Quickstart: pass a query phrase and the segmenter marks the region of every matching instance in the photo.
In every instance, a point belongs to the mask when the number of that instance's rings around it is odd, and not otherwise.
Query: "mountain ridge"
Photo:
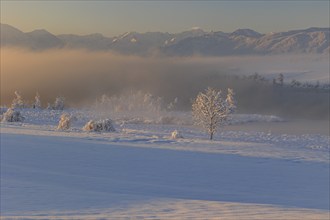
[[[127,32],[117,36],[111,37],[107,37],[99,33],[94,33],[86,35],[67,34],[55,35],[43,29],[34,30],[26,33],[10,25],[1,23],[1,47],[22,47],[34,50],[45,50],[55,48],[84,49],[95,51],[112,51],[124,54],[140,55],[145,56],[156,53],[169,56],[190,56],[194,55],[213,56],[270,54],[312,53],[329,53],[329,28],[316,27],[312,27],[305,29],[263,34],[247,28],[234,30],[231,34],[220,31],[212,31],[208,32],[198,28],[184,31],[179,33],[157,32],[148,32],[144,33],[134,32]]]

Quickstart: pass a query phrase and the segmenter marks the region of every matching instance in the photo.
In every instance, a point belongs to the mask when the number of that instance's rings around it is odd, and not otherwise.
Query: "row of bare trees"
[[[15,96],[15,97],[12,102],[11,107],[12,109],[16,109],[25,108],[29,107],[27,103],[24,101],[23,97],[20,92],[16,91],[14,92]],[[60,96],[58,98],[57,96],[52,106],[49,102],[46,109],[60,110],[63,110],[65,106],[65,98]],[[39,93],[37,91],[35,98],[35,100],[32,105],[32,108],[37,109],[41,109],[42,107],[42,105]]]

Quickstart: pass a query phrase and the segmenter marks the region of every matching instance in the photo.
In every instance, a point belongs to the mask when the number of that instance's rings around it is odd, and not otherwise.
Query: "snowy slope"
[[[148,123],[123,123],[119,117],[116,121],[116,133],[90,133],[82,131],[81,127],[91,115],[80,111],[69,112],[79,116],[70,131],[56,131],[56,125],[60,112],[25,110],[26,123],[1,123],[1,215],[8,219],[102,219],[123,219],[127,218],[158,219],[186,219],[197,218],[216,219],[220,217],[226,219],[327,219],[329,215],[329,136],[314,134],[274,134],[267,132],[239,131],[227,129],[217,135],[215,141],[208,141],[206,135],[191,125]],[[185,139],[170,139],[170,133],[175,129],[180,130]],[[40,114],[39,121],[35,119]],[[48,121],[44,118],[48,114]]]

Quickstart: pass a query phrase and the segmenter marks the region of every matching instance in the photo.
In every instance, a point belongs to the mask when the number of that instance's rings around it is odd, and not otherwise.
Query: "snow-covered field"
[[[23,110],[24,123],[1,123],[1,218],[6,219],[322,219],[329,219],[329,138],[328,131],[314,132],[282,132],[278,129],[262,129],[267,125],[284,128],[289,122],[275,116],[247,115],[234,115],[232,124],[222,129],[215,137],[215,141],[208,141],[207,135],[192,125],[189,113],[174,113],[161,117],[129,117],[121,115],[113,115],[117,132],[99,133],[82,131],[82,126],[90,119],[95,119],[100,116],[86,111],[71,110],[67,112],[75,116],[76,120],[68,131],[59,131],[55,130],[62,111],[36,110]],[[184,139],[171,139],[171,133],[176,129],[183,135]]]

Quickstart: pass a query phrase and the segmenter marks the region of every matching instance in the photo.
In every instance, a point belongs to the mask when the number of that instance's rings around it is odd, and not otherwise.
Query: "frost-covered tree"
[[[99,105],[103,107],[104,107],[109,104],[109,97],[105,94],[104,93],[101,97],[101,99]]]
[[[225,101],[228,109],[228,112],[229,114],[234,113],[237,107],[236,105],[236,101],[234,97],[235,95],[234,91],[233,90],[233,89],[228,88],[227,93],[227,97]]]
[[[3,114],[2,119],[1,121],[4,122],[20,122],[24,121],[25,118],[22,116],[20,112],[12,108],[10,108]]]
[[[21,95],[18,91],[16,91],[14,92],[16,97],[13,99],[12,103],[11,108],[24,108],[24,103],[23,99]]]
[[[64,108],[65,102],[65,98],[63,97],[57,97],[54,104],[53,109],[56,110],[63,110]]]
[[[39,93],[37,92],[35,97],[35,101],[33,105],[33,108],[37,109],[41,109],[41,102]]]
[[[167,110],[171,111],[174,110],[178,102],[178,98],[176,97],[173,102],[169,102],[171,103],[167,106]]]
[[[234,93],[232,89],[228,89],[227,99],[222,98],[222,92],[216,90],[212,88],[208,88],[204,93],[200,92],[197,96],[192,106],[193,116],[196,123],[204,128],[210,136],[210,140],[212,140],[214,135],[218,128],[223,122],[227,120],[230,114],[233,113],[236,108],[234,97]]]
[[[47,103],[47,107],[46,108],[47,110],[51,110],[52,108],[50,103]]]

